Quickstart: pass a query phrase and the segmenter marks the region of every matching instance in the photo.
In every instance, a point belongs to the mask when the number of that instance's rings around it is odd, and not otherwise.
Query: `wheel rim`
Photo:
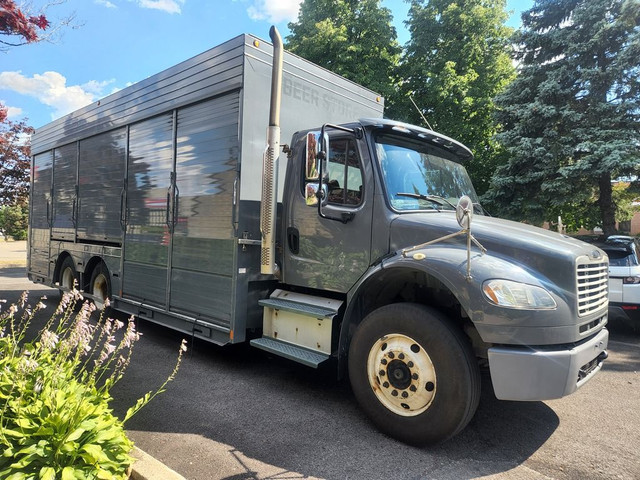
[[[429,408],[436,394],[437,386],[435,368],[426,350],[417,342],[411,338],[402,334],[389,334],[376,341],[369,353],[367,365],[367,373],[370,384],[379,401],[388,409],[401,416],[414,416],[420,414]]]
[[[75,274],[74,276],[73,270],[69,267],[68,267],[63,270],[61,278],[62,282],[61,281],[62,285],[65,289],[71,290],[74,286]]]
[[[100,272],[95,278],[93,282],[92,289],[92,294],[94,295],[95,299],[96,306],[101,307],[104,303],[108,296],[108,289],[106,276]]]

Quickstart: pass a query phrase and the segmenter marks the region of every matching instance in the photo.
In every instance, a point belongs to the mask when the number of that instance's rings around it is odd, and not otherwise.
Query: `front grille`
[[[608,262],[586,262],[578,262],[577,267],[577,288],[578,316],[584,316],[599,310],[608,303]]]

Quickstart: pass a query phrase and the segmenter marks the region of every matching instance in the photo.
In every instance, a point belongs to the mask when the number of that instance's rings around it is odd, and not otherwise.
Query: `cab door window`
[[[326,201],[330,204],[356,206],[361,204],[363,196],[363,176],[356,145],[354,139],[348,138],[337,138],[331,139],[327,164],[327,170],[326,183],[328,196]]]

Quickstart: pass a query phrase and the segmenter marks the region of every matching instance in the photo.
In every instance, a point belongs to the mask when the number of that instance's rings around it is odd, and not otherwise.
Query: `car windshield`
[[[478,199],[470,179],[464,167],[455,161],[455,155],[444,149],[414,137],[408,137],[395,134],[382,133],[375,136],[376,153],[385,184],[386,194],[393,209],[400,211],[431,210],[453,210],[459,198],[464,195],[468,195],[474,203],[478,204]]]
[[[638,262],[636,257],[633,253],[630,248],[618,247],[617,248],[613,247],[604,246],[602,247],[607,254],[609,258],[609,262],[610,266],[625,267],[633,266],[637,266]]]

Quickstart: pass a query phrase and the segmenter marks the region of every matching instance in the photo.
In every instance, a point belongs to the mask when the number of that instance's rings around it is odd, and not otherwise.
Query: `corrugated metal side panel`
[[[30,194],[30,224],[31,228],[29,238],[30,256],[29,271],[35,272],[48,276],[49,272],[49,250],[50,228],[49,222],[53,166],[53,153],[50,151],[33,157],[32,180],[32,188]]]
[[[150,301],[162,305],[166,304],[166,293],[168,254],[170,235],[166,222],[167,218],[167,196],[173,164],[173,119],[172,114],[165,114],[130,126],[127,183],[127,222],[125,240],[123,283],[124,297]]]
[[[77,235],[78,239],[106,241],[116,243],[122,240],[122,229],[120,224],[122,191],[124,184],[124,176],[126,161],[126,128],[122,128],[95,136],[80,142],[79,151],[78,204]]]
[[[177,124],[176,180],[179,193],[177,220],[173,237],[170,305],[173,310],[196,313],[221,321],[230,321],[233,286],[234,253],[235,247],[233,223],[233,190],[237,175],[239,148],[238,130],[239,112],[239,94],[237,91],[178,111]]]
[[[383,117],[384,102],[376,93],[286,51],[284,55],[281,112],[281,144],[289,144],[294,132],[312,128],[319,128],[326,123],[336,124],[353,122],[366,117]],[[265,42],[257,49],[251,42],[252,38],[247,36],[245,76],[245,87],[243,91],[243,115],[241,124],[242,132],[242,167],[240,194],[241,200],[260,201],[262,177],[255,172],[261,172],[263,151],[266,143],[266,128],[269,116],[272,46]],[[278,174],[278,201],[281,202],[286,170],[286,155],[280,155]]]
[[[77,206],[76,189],[77,161],[77,143],[55,148],[54,155],[53,201],[53,212],[52,239],[67,240],[73,240],[75,236],[74,214]]]
[[[241,35],[227,42],[109,96],[38,129],[32,138],[32,152],[36,154],[54,147],[94,135],[185,105],[241,87],[245,36]]]

